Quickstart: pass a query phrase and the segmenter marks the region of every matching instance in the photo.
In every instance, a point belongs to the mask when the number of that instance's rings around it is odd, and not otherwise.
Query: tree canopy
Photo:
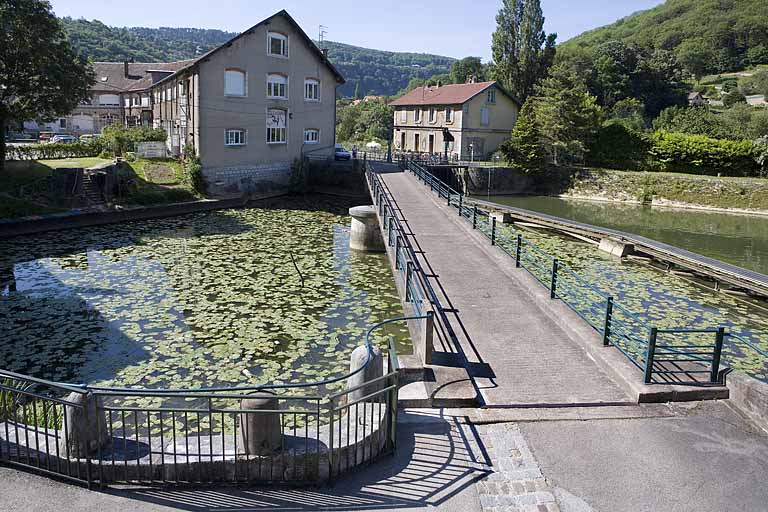
[[[48,120],[69,113],[82,101],[88,98],[93,80],[93,74],[88,63],[77,56],[71,47],[57,19],[52,12],[50,3],[42,0],[0,0],[0,20],[4,28],[0,33],[0,171],[5,162],[5,125],[10,121],[24,121],[30,119]]]

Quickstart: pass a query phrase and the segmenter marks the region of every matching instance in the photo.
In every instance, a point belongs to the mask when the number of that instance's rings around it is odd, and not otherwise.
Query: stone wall
[[[289,190],[291,178],[291,162],[273,164],[216,168],[208,168],[203,170],[203,174],[208,186],[208,195],[212,197],[238,197],[243,196],[254,199],[285,193]]]
[[[489,193],[493,195],[498,194],[510,195],[521,194],[536,194],[537,185],[534,178],[516,169],[504,167],[477,167],[465,168],[457,167],[448,169],[444,168],[432,168],[432,172],[457,190],[466,194],[475,195],[484,195]]]

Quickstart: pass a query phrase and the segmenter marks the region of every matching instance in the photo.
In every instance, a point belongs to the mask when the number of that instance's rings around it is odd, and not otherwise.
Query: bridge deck
[[[422,265],[434,274],[433,282],[443,306],[457,311],[447,315],[460,347],[456,351],[464,354],[467,368],[472,375],[486,405],[558,405],[616,403],[628,402],[629,398],[609,376],[605,374],[577,343],[558,327],[538,305],[538,300],[531,291],[533,278],[523,270],[514,268],[514,262],[509,258],[501,258],[485,243],[442,204],[409,173],[390,172],[381,174],[412,232],[416,246],[423,250]]]

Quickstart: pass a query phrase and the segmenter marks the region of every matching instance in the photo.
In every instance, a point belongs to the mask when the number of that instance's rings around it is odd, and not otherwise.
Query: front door
[[[428,140],[429,154],[434,154],[434,138],[435,138],[434,134],[430,134],[428,137]]]
[[[414,149],[416,152],[420,152],[420,134],[416,133],[414,139]]]
[[[403,151],[407,150],[406,149],[406,136],[405,132],[402,132],[401,134],[401,138],[400,149]]]

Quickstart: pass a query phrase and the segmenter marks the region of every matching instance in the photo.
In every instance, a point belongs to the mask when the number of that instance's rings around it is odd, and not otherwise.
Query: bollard
[[[364,345],[356,348],[352,353],[350,357],[350,373],[357,372],[347,378],[347,390],[354,389],[346,395],[348,403],[354,402],[383,388],[385,384],[383,380],[368,385],[364,385],[365,383],[384,376],[383,363],[383,356],[381,350],[377,347],[373,346],[370,356],[370,360],[363,370],[359,371],[368,360],[369,356],[368,347]]]
[[[283,440],[281,420],[281,415],[279,411],[279,402],[276,396],[263,392],[258,392],[251,398],[242,399],[240,405],[242,411],[255,411],[241,413],[239,434],[246,455],[269,455],[282,448]]]
[[[86,393],[71,392],[65,400],[73,405],[66,405],[63,425],[66,426],[63,436],[60,440],[59,452],[73,458],[85,458],[96,453],[109,442],[109,438],[104,410],[100,398],[90,392]]]

